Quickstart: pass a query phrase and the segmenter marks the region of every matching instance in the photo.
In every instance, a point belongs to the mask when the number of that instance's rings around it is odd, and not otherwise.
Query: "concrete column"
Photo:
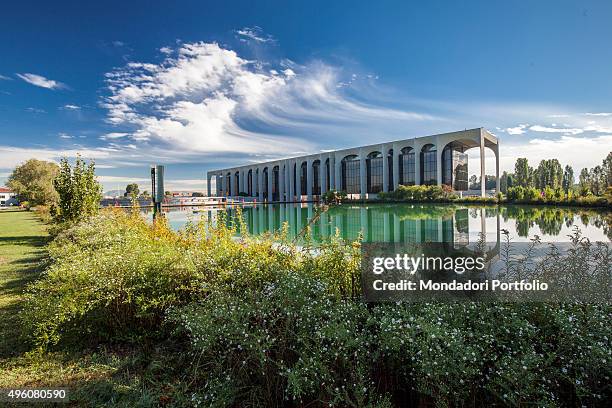
[[[292,201],[292,199],[290,195],[290,166],[291,162],[289,160],[285,162],[285,195],[286,195],[285,199],[288,203]]]
[[[322,197],[324,193],[325,195],[326,190],[327,178],[326,164],[325,162],[326,158],[324,155],[320,155],[319,159],[320,161],[319,173],[320,179],[320,194]]]
[[[251,181],[252,187],[251,196],[253,197],[257,197],[257,183],[256,168],[251,168]]]
[[[227,183],[227,179],[226,175],[222,175],[221,178],[221,187],[223,194],[223,196],[227,196],[227,189],[226,185]]]
[[[360,172],[360,198],[365,200],[367,193],[367,178],[366,163],[365,152],[361,148],[359,152]]]
[[[399,150],[399,145],[395,144],[393,144],[393,158],[392,163],[393,181],[393,185],[396,190],[399,186],[399,182],[400,178],[399,173],[399,156],[401,152]]]
[[[267,202],[271,202],[273,197],[272,196],[273,176],[272,166],[269,165],[268,168],[267,175],[268,173],[267,192]]]
[[[293,168],[295,165],[295,160],[290,160],[289,163],[289,201],[294,202],[295,200],[295,174],[293,170]]]
[[[485,184],[486,179],[485,170],[485,152],[484,137],[482,134],[480,137],[480,156],[481,178],[481,197],[485,197],[486,194],[485,189]]]
[[[420,173],[421,165],[420,161],[421,157],[421,150],[422,146],[418,145],[415,144],[414,148],[415,162],[415,185],[420,185],[421,183],[421,171]]]
[[[237,196],[238,190],[238,182],[237,182],[235,174],[237,172],[234,170],[232,170],[231,175],[231,187],[232,185],[231,191],[231,195],[233,196]]]
[[[389,179],[388,162],[387,147],[384,143],[381,147],[381,151],[383,159],[382,161],[383,163],[383,192],[388,192]]]
[[[495,154],[496,166],[496,194],[498,194],[501,192],[500,187],[500,168],[499,147],[499,138],[498,140],[494,150]]]
[[[335,184],[337,192],[342,190],[342,176],[341,171],[342,159],[336,156],[335,161],[335,167],[334,171],[335,175]]]
[[[310,201],[309,202],[313,200],[313,193],[312,195],[313,187],[313,170],[312,166],[313,160],[309,158],[308,160],[307,158],[307,178],[306,182],[307,192],[307,201]]]
[[[280,163],[279,164],[279,183],[278,181],[279,187],[279,200],[280,202],[284,202],[285,200],[284,196],[285,192],[285,172],[284,163],[282,162]]]
[[[263,173],[263,167],[258,168],[258,175],[257,179],[258,185],[258,192],[259,198],[257,199],[261,202],[263,202],[264,198],[263,193],[263,178],[264,180]]]
[[[215,177],[215,196],[220,196],[220,192],[221,188],[220,183],[220,176],[218,173]]]
[[[210,197],[212,196],[211,192],[212,188],[212,184],[211,179],[212,179],[212,175],[207,173],[207,196]]]
[[[436,139],[436,171],[437,185],[440,186],[442,185],[442,153],[443,147],[440,142]]]
[[[335,156],[333,153],[329,155],[330,177],[330,189],[336,189],[336,183],[335,162]]]

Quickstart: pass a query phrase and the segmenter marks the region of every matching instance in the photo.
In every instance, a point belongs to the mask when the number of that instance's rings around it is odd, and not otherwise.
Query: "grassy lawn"
[[[31,348],[22,332],[18,314],[23,291],[28,283],[36,279],[43,270],[46,255],[45,246],[49,239],[45,226],[33,212],[0,212],[0,388],[26,388],[57,387],[68,388],[72,406],[157,406],[165,397],[166,393],[174,394],[182,388],[182,384],[170,385],[177,374],[168,369],[166,362],[173,352],[158,346],[148,350],[128,348],[119,345],[103,348],[71,350],[66,348],[48,352],[43,355],[28,352]]]

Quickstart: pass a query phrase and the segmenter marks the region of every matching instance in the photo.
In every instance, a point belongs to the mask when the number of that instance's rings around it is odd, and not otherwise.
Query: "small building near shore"
[[[18,201],[16,193],[11,190],[11,189],[4,187],[0,187],[0,207],[8,207],[15,206],[19,205],[19,201]]]

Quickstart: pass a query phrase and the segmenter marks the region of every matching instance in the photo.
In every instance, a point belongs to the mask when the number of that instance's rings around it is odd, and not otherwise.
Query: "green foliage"
[[[410,201],[430,201],[453,200],[459,198],[451,190],[443,188],[443,186],[431,185],[413,185],[409,186],[401,185],[396,190],[386,193],[379,193],[379,198],[383,200]]]
[[[344,200],[346,199],[347,195],[348,194],[344,191],[338,191],[333,189],[327,191],[323,194],[322,201],[327,204],[339,204]]]
[[[236,229],[245,230],[240,216],[226,221],[221,214],[216,226],[206,223],[189,224],[179,233],[172,232],[162,219],[150,226],[141,217],[107,209],[61,233],[49,247],[52,263],[42,279],[30,287],[22,319],[27,325],[36,345],[42,349],[67,343],[129,342],[150,344],[172,336],[177,348],[186,347],[193,364],[182,386],[188,388],[194,406],[324,406],[387,407],[413,401],[435,406],[548,405],[604,405],[609,396],[611,307],[582,304],[480,304],[474,303],[364,304],[359,297],[360,243],[345,244],[336,237],[316,250],[287,243],[286,235],[234,238]],[[609,265],[609,255],[580,249],[547,264],[546,272],[554,273],[567,265]],[[551,211],[541,214],[542,231],[550,216],[556,220],[560,214]],[[583,249],[586,242],[574,242]]]
[[[28,161],[16,167],[8,178],[7,186],[16,192],[22,204],[26,203],[28,207],[34,207],[40,205],[44,205],[49,206],[57,202],[58,196],[53,184],[53,181],[59,171],[59,167],[55,163],[33,159],[29,159]]]
[[[131,183],[126,186],[126,187],[124,195],[126,197],[131,197],[129,198],[137,197],[140,193],[138,184],[136,183]]]
[[[515,173],[514,171],[515,179],[515,185],[520,187],[527,188],[533,185],[533,169],[529,166],[527,158],[518,158],[515,164]]]
[[[56,177],[53,182],[55,189],[58,193],[59,199],[55,214],[56,221],[61,222],[73,222],[97,213],[101,196],[101,187],[95,177],[95,165],[93,161],[86,165],[85,161],[79,155],[72,169],[66,158],[61,159],[59,174]]]

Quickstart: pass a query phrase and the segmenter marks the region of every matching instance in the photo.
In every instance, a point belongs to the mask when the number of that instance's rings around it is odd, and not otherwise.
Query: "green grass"
[[[22,296],[27,284],[38,278],[44,268],[46,256],[45,246],[49,240],[45,226],[35,213],[23,211],[2,211],[0,215],[0,388],[43,388],[58,387],[67,388],[72,406],[157,406],[171,395],[175,405],[188,405],[182,390],[184,384],[177,380],[183,375],[167,367],[176,365],[176,361],[186,357],[174,350],[175,344],[159,344],[146,350],[118,345],[82,350],[61,349],[42,354],[29,353],[31,345],[22,331],[18,313],[22,304]],[[187,371],[190,361],[180,365]]]
[[[0,359],[6,359],[20,354],[25,351],[25,346],[17,334],[15,329],[19,326],[17,313],[19,308],[20,301],[25,285],[35,279],[41,271],[41,264],[45,255],[44,247],[48,239],[45,227],[33,213],[21,211],[19,212],[0,212],[0,339]]]

